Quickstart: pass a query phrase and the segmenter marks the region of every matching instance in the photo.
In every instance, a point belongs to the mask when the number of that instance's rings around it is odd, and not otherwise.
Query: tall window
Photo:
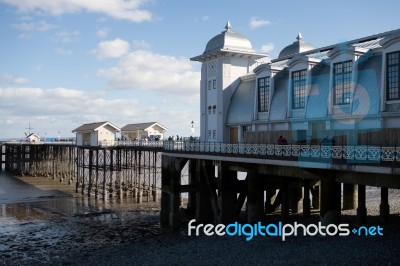
[[[352,69],[352,61],[345,61],[347,62],[343,62],[334,64],[334,104],[337,105],[349,104],[350,103],[351,95],[351,91]]]
[[[400,66],[399,61],[400,53],[398,50],[397,52],[389,53],[387,55],[387,68],[386,72],[387,80],[387,85],[386,90],[387,96],[387,100],[398,100],[400,99],[399,88],[399,68],[400,70],[399,64]]]
[[[296,71],[292,73],[292,91],[293,95],[292,108],[295,109],[303,108],[305,107],[306,87],[306,79],[307,71],[305,70],[299,70],[301,71]]]
[[[258,111],[260,112],[264,112],[268,111],[269,107],[269,103],[270,85],[270,77],[266,77],[264,78],[259,78],[258,81]]]

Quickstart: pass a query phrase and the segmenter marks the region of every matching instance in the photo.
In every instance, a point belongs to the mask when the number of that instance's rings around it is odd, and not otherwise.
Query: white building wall
[[[207,132],[208,128],[207,121],[208,114],[207,113],[207,63],[205,62],[206,63],[202,63],[201,70],[200,91],[200,138],[203,142],[207,141]]]
[[[97,131],[97,133],[92,138],[92,146],[94,142],[98,143],[95,145],[97,145],[100,143],[105,143],[112,144],[115,140],[116,135],[114,129],[108,126],[106,126],[101,128]]]
[[[154,127],[159,127],[157,126],[153,127],[151,127],[145,130],[147,132],[147,136],[149,137],[154,136],[160,136],[160,140],[164,139],[163,138],[163,132],[159,130],[158,130]]]
[[[83,134],[81,133],[76,133],[76,145],[81,146],[83,145]]]

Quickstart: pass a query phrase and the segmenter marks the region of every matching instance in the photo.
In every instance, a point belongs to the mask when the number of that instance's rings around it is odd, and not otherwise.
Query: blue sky
[[[400,5],[398,1],[265,1],[232,1],[124,0],[0,0],[0,138],[23,137],[29,122],[35,132],[42,136],[73,136],[72,130],[84,123],[103,121],[109,121],[121,127],[129,123],[158,121],[169,129],[166,135],[190,135],[190,122],[194,120],[197,133],[199,125],[199,94],[200,62],[191,62],[188,58],[202,54],[209,39],[223,31],[227,20],[231,22],[233,30],[247,37],[257,52],[268,53],[271,58],[276,58],[281,49],[295,41],[296,33],[301,32],[305,40],[319,47],[399,28],[398,12]]]

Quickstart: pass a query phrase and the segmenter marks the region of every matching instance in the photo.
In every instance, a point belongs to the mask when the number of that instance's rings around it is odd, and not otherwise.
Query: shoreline
[[[96,200],[74,193],[69,197],[41,198],[31,202],[11,203],[3,203],[0,219],[0,265],[46,265],[50,264],[55,265],[149,265],[182,264],[221,265],[242,263],[259,264],[292,265],[313,263],[327,265],[353,263],[367,265],[397,264],[400,253],[400,247],[398,243],[400,218],[400,190],[390,190],[389,197],[391,212],[389,223],[384,225],[384,237],[358,237],[351,235],[347,237],[299,236],[288,237],[286,241],[273,237],[255,237],[250,241],[246,241],[245,237],[187,236],[187,226],[188,218],[184,220],[181,231],[174,231],[159,226],[159,203],[136,203],[112,198],[107,201]],[[55,180],[42,177],[32,177],[26,176],[17,178],[45,191],[53,191],[58,188],[65,191],[70,190],[73,185],[67,187]],[[379,225],[379,201],[367,201],[368,216],[367,225]],[[300,214],[290,215],[288,222],[315,223],[319,221],[319,213],[313,210],[311,217],[305,218]],[[356,210],[342,211],[342,223],[356,224]],[[379,190],[369,189],[367,195],[371,200],[379,196]],[[280,221],[279,213],[266,216],[269,222]]]

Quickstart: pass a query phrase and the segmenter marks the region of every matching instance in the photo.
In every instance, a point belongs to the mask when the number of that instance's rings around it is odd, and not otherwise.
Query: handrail
[[[347,160],[347,162],[362,163],[400,162],[400,147],[394,146],[360,145],[354,145],[340,146],[332,145],[290,144],[286,145],[270,144],[251,144],[239,143],[235,144],[216,142],[178,141],[158,141],[137,140],[133,141],[103,141],[99,142],[99,146],[112,147],[120,146],[127,147],[157,148],[159,151],[204,154],[213,154],[229,156],[239,156],[286,160],[309,160],[313,161],[317,160],[321,161],[338,160]],[[53,142],[52,145],[65,144],[70,144],[75,145],[75,142]],[[33,143],[13,143],[7,142],[11,144],[31,145]],[[45,143],[39,143],[33,144],[50,144],[50,142]]]
[[[325,145],[313,145],[307,144],[303,145],[291,144],[286,145],[270,144],[247,144],[241,143],[235,144],[215,142],[185,142],[163,141],[163,150],[173,152],[200,153],[230,155],[245,155],[249,157],[266,157],[274,159],[291,159],[295,158],[300,159],[308,159],[313,160],[317,159],[328,160],[346,160],[356,162],[400,162],[400,147],[393,146],[385,147],[370,145],[349,145],[345,146]]]

